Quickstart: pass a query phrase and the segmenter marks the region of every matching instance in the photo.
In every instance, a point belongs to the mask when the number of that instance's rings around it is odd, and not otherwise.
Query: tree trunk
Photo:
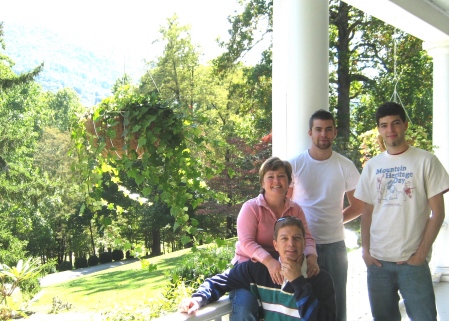
[[[160,241],[161,237],[160,236],[160,230],[158,229],[153,229],[152,232],[152,240],[153,238],[152,247],[151,253],[152,251],[152,256],[158,256],[162,254],[161,252]]]
[[[226,238],[230,238],[236,236],[235,224],[236,222],[235,218],[231,216],[227,216],[226,219],[226,224],[227,228],[226,229],[227,233]]]
[[[337,109],[337,115],[336,119],[338,130],[338,136],[342,138],[345,149],[350,137],[350,89],[351,83],[349,65],[350,55],[349,50],[349,45],[350,41],[349,36],[349,6],[341,0],[340,2],[337,22],[338,32],[337,52],[338,56],[337,79],[338,97],[336,109]]]

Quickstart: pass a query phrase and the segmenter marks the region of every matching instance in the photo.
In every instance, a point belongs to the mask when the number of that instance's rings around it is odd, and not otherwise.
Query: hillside
[[[14,70],[18,73],[31,70],[44,61],[44,70],[36,80],[44,89],[54,92],[65,87],[73,88],[78,93],[83,104],[87,106],[93,105],[111,94],[111,89],[116,80],[124,74],[124,63],[95,49],[80,45],[71,43],[54,32],[43,28],[19,24],[12,22],[4,22],[4,36],[6,47],[5,53],[16,63]],[[127,65],[125,71],[135,79],[138,79],[143,69],[143,63],[133,66]]]

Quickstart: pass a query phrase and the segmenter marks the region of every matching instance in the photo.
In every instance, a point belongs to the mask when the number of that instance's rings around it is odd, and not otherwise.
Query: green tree
[[[396,101],[403,105],[411,123],[424,128],[431,139],[432,135],[433,100],[432,93],[433,83],[432,60],[422,48],[422,41],[405,33],[390,27],[379,29],[372,29],[371,31],[378,42],[382,43],[385,49],[379,55],[381,62],[374,78],[376,85],[368,96],[362,97],[358,103],[354,104],[353,115],[355,130],[359,134],[371,130],[376,107],[386,101]]]
[[[112,88],[112,93],[114,94],[119,91],[121,87],[128,85],[132,85],[132,78],[128,74],[124,74],[123,76],[116,80],[116,81]]]
[[[30,72],[17,75],[13,72],[12,68],[15,63],[8,57],[0,52],[0,90],[4,91],[5,90],[12,88],[15,86],[25,84],[33,81],[36,76],[43,70],[44,64],[42,63]],[[3,30],[3,22],[0,22],[0,45],[3,50],[5,49],[5,46]]]
[[[72,121],[73,123],[73,118],[77,118],[85,112],[85,108],[81,104],[78,94],[74,90],[70,88],[64,88],[59,90],[54,94],[50,92],[47,93],[48,107],[53,113],[53,119],[50,125],[57,128],[62,132],[69,132]]]
[[[5,251],[2,255],[2,262],[8,262],[15,265],[18,259],[23,258],[27,255],[30,234],[33,229],[33,221],[36,216],[39,200],[49,190],[45,180],[33,165],[33,156],[38,146],[38,141],[42,134],[43,127],[48,123],[50,119],[41,88],[33,82],[27,83],[17,83],[5,90],[0,90],[0,154],[8,164],[9,172],[2,171],[0,182],[0,220],[4,223],[0,225],[0,231],[2,247]],[[5,70],[5,65],[1,65],[0,69]]]
[[[39,246],[40,252],[32,252],[35,255],[54,257],[53,255],[57,255],[58,263],[62,262],[69,250],[78,251],[78,249],[71,247],[71,242],[74,234],[79,233],[83,231],[73,229],[75,225],[70,228],[71,223],[70,221],[74,219],[78,205],[83,199],[75,174],[71,169],[72,164],[77,161],[73,155],[69,155],[69,151],[72,147],[72,144],[69,132],[62,132],[58,129],[49,127],[44,129],[43,136],[39,143],[39,147],[35,155],[34,160],[35,167],[40,169],[48,181],[49,193],[45,194],[39,202],[39,212],[41,219],[35,223],[36,227],[41,226],[40,233],[33,233],[34,238],[32,243],[34,248]],[[46,222],[46,224],[37,224],[40,222]],[[56,252],[51,256],[52,251]]]
[[[199,49],[191,43],[191,39],[189,31],[189,27],[179,25],[178,17],[175,15],[167,20],[168,26],[160,28],[161,40],[165,45],[163,55],[157,58],[157,62],[149,63],[150,71],[145,74],[141,80],[141,92],[150,92],[156,89],[160,92],[161,98],[168,102],[174,103],[184,109],[189,108],[193,108],[195,102],[196,70],[199,65]]]

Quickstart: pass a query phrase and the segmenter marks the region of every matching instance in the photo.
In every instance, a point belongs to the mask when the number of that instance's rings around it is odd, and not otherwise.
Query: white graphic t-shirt
[[[374,206],[370,231],[370,255],[377,259],[392,262],[405,261],[417,250],[422,239],[426,224],[430,214],[430,208],[428,204],[428,199],[444,191],[449,189],[449,176],[437,157],[431,153],[411,146],[404,153],[397,155],[389,155],[386,151],[368,161],[364,168],[355,192],[354,197]],[[430,252],[427,259],[430,260]]]

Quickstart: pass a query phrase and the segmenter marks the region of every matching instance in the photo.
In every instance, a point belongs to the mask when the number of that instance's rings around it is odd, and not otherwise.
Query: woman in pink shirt
[[[283,161],[277,157],[269,157],[262,165],[259,171],[259,177],[261,188],[259,196],[244,203],[237,218],[237,226],[238,240],[236,244],[235,256],[231,263],[236,264],[249,260],[260,262],[267,267],[274,283],[283,284],[283,279],[280,273],[281,269],[277,254],[273,246],[273,233],[275,222],[282,217],[291,216],[297,217],[303,222],[306,232],[306,246],[304,252],[307,258],[307,276],[311,277],[319,272],[315,242],[309,230],[305,216],[300,206],[286,197],[287,192],[292,179],[292,167],[288,161]],[[233,312],[230,320],[258,320],[257,312],[258,304],[253,294],[247,290],[241,289],[230,294],[233,305]]]

